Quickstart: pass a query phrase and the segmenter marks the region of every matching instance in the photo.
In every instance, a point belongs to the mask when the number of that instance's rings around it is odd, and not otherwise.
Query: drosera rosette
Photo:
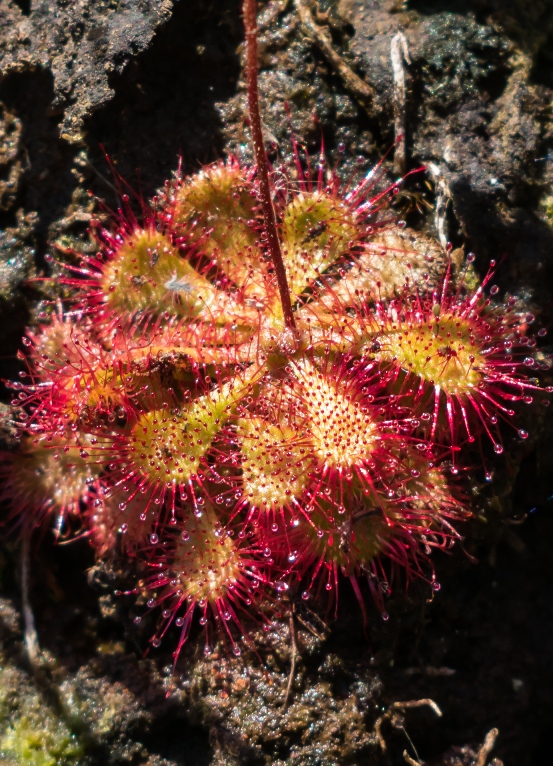
[[[532,403],[536,391],[551,392],[551,388],[542,388],[535,374],[541,368],[532,353],[537,341],[523,332],[522,327],[534,321],[534,317],[514,310],[515,301],[508,300],[507,304],[495,303],[492,297],[500,291],[496,285],[488,287],[494,275],[495,265],[493,261],[488,272],[477,288],[467,289],[461,280],[456,285],[449,266],[438,285],[407,286],[399,297],[386,301],[378,301],[366,311],[367,326],[379,331],[370,353],[377,362],[392,391],[408,396],[417,415],[428,424],[428,438],[453,446],[453,457],[462,443],[474,443],[480,433],[485,433],[499,455],[504,449],[498,424],[503,421],[513,425],[516,402]],[[524,429],[517,429],[522,440],[529,436]]]
[[[225,642],[229,643],[235,656],[242,654],[241,644],[251,645],[242,623],[242,616],[267,621],[268,590],[271,584],[267,576],[266,554],[254,534],[235,526],[223,526],[209,501],[204,501],[201,510],[184,505],[179,508],[177,522],[169,526],[160,536],[152,534],[149,547],[138,553],[147,574],[137,585],[136,592],[145,598],[148,609],[161,608],[160,624],[150,643],[157,648],[172,623],[181,631],[173,657],[176,665],[181,650],[189,635],[195,614],[200,625],[205,626],[206,653],[211,652],[210,631],[214,625]],[[258,609],[262,602],[266,610]],[[139,615],[134,622],[142,621]]]
[[[406,231],[390,206],[404,179],[387,183],[383,160],[366,176],[345,181],[319,157],[314,163],[293,139],[293,162],[271,168],[265,151],[257,91],[256,2],[244,0],[249,116],[256,165],[245,167],[234,158],[210,165],[187,179],[178,174],[149,205],[140,199],[140,218],[124,198],[112,226],[95,226],[98,253],[66,268],[61,281],[75,296],[26,338],[28,371],[13,385],[23,449],[4,464],[21,464],[4,491],[15,505],[21,495],[33,527],[54,515],[60,523],[77,516],[100,560],[122,554],[144,571],[136,592],[162,615],[153,641],[156,645],[173,623],[181,629],[175,660],[190,633],[194,614],[220,630],[235,651],[244,630],[241,615],[254,611],[262,616],[275,591],[296,583],[308,597],[329,590],[336,596],[341,577],[349,578],[365,610],[359,582],[365,577],[380,609],[392,581],[422,577],[437,587],[429,554],[435,548],[447,550],[460,538],[455,524],[471,515],[458,480],[452,488],[450,463],[458,473],[470,457],[470,443],[486,432],[500,452],[499,424],[519,401],[532,401],[536,367],[520,310],[494,303],[489,273],[479,287],[470,287],[447,266],[449,255],[426,237]],[[61,496],[39,476],[58,454],[52,477],[67,478]]]

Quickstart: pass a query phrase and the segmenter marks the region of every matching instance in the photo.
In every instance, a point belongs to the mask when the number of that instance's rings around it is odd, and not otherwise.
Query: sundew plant
[[[528,436],[516,423],[519,403],[531,404],[539,388],[533,338],[525,333],[532,318],[513,303],[497,302],[492,268],[478,285],[421,237],[414,253],[397,234],[402,227],[389,204],[405,179],[382,189],[382,167],[347,183],[320,158],[308,158],[295,143],[292,163],[276,168],[269,164],[262,132],[257,84],[256,0],[244,0],[249,117],[254,163],[248,167],[231,156],[189,177],[175,176],[137,218],[126,200],[110,226],[95,226],[97,253],[63,269],[62,281],[73,297],[50,311],[23,339],[28,371],[12,384],[20,437],[19,451],[3,455],[3,494],[21,531],[49,527],[59,536],[86,534],[99,559],[127,556],[141,572],[134,591],[160,617],[152,642],[156,647],[169,629],[178,631],[175,662],[195,620],[221,635],[237,655],[246,637],[245,616],[267,620],[286,590],[318,604],[337,602],[338,590],[350,581],[366,617],[366,594],[370,592],[382,615],[393,584],[420,577],[439,590],[430,556],[434,548],[449,550],[460,537],[460,524],[472,514],[464,490],[464,468],[478,466],[484,471],[494,451],[501,454],[508,429]]]

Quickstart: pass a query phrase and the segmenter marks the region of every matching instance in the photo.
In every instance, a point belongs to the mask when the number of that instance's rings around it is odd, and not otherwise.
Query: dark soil
[[[549,762],[553,693],[553,571],[549,546],[553,537],[553,425],[550,410],[538,406],[529,417],[530,438],[524,445],[506,432],[506,456],[487,485],[476,466],[471,480],[479,514],[467,528],[463,547],[434,560],[442,589],[431,599],[427,587],[398,588],[389,603],[387,622],[373,608],[366,631],[354,596],[345,587],[337,619],[327,618],[329,629],[302,603],[294,604],[299,654],[290,705],[282,708],[291,662],[288,617],[258,638],[260,655],[229,659],[223,652],[203,660],[201,632],[183,650],[174,689],[167,698],[171,643],[142,660],[152,625],[135,626],[133,597],[113,598],[114,588],[132,587],[132,574],[119,565],[96,567],[86,541],[57,547],[45,539],[34,549],[32,600],[46,665],[38,676],[30,673],[22,652],[17,543],[5,538],[0,549],[0,671],[9,704],[0,701],[0,732],[34,705],[50,729],[72,733],[82,751],[51,762],[163,766],[404,764],[403,751],[429,766],[540,766]],[[447,201],[446,232],[454,247],[475,252],[480,273],[492,258],[500,262],[497,279],[502,291],[525,301],[540,326],[548,327],[553,295],[553,4],[548,0],[320,0],[319,24],[329,25],[336,50],[376,91],[372,110],[361,107],[314,43],[305,37],[292,1],[274,0],[261,11],[261,81],[265,125],[276,156],[290,152],[290,128],[315,153],[323,137],[330,163],[340,160],[341,172],[372,166],[394,141],[390,44],[399,29],[406,35],[410,56],[406,109],[408,169],[426,165],[429,171],[413,178],[402,201],[410,225],[436,237],[434,207],[437,188]],[[91,250],[87,227],[92,213],[100,209],[89,191],[116,209],[118,192],[105,153],[123,178],[147,200],[176,169],[180,156],[186,173],[231,151],[248,157],[239,46],[242,38],[239,0],[3,0],[0,7],[0,370],[5,379],[18,374],[16,355],[26,323],[56,290],[34,279],[52,268],[45,257],[57,247]],[[433,699],[443,713],[440,719],[427,705],[383,717],[379,743],[378,720],[397,701]],[[494,752],[483,761],[477,756],[487,732],[500,729]],[[2,405],[4,447],[10,443],[9,408]],[[6,763],[39,763],[12,757]]]

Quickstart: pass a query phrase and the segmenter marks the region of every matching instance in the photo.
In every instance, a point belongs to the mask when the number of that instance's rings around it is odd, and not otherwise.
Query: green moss
[[[41,695],[34,687],[23,680],[20,672],[11,667],[3,667],[0,663],[0,763],[10,766],[68,766],[82,763],[85,748],[63,719],[58,716],[52,708],[47,705]]]
[[[541,207],[545,214],[548,224],[553,227],[553,195],[550,195],[541,200]]]
[[[50,716],[43,710],[40,716],[36,715],[29,717],[24,715],[12,721],[3,734],[0,740],[0,758],[5,763],[21,764],[36,766],[55,766],[59,764],[78,764],[83,754],[83,748],[74,735],[70,733],[64,723]]]

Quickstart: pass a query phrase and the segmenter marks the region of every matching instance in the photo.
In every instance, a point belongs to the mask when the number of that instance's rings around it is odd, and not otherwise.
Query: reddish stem
[[[296,325],[293,313],[290,293],[276,225],[275,213],[272,202],[269,175],[269,166],[264,144],[259,105],[258,80],[257,19],[257,0],[244,0],[243,10],[246,44],[246,71],[248,95],[248,106],[250,126],[259,181],[259,190],[268,250],[274,266],[286,326],[294,330]]]

